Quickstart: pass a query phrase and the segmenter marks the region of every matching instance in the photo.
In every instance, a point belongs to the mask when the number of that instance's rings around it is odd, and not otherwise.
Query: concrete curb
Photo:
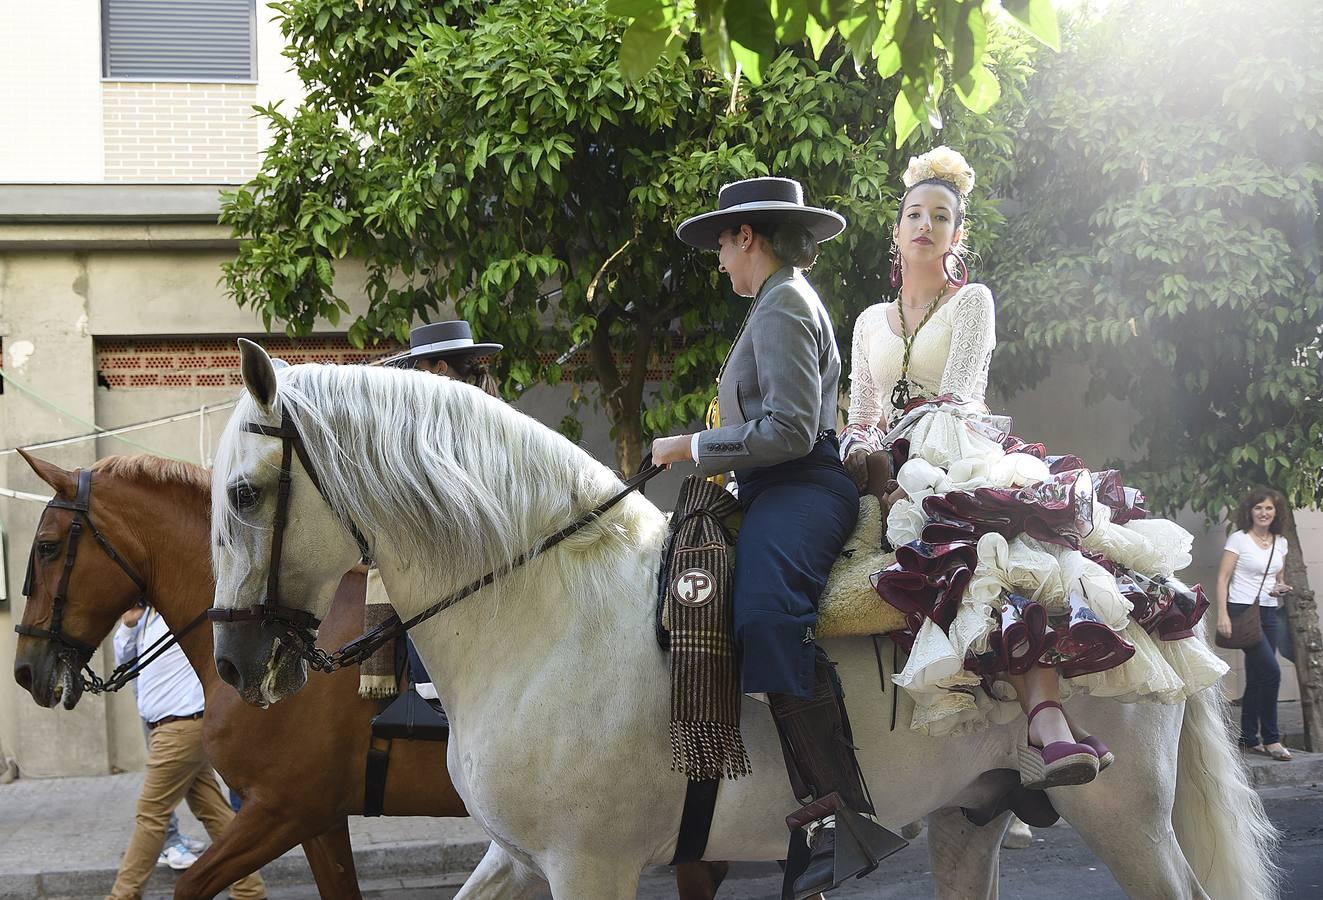
[[[1293,760],[1286,762],[1280,762],[1267,757],[1252,755],[1246,755],[1251,784],[1257,789],[1292,787],[1303,787],[1323,783],[1323,753],[1313,753],[1292,749]]]
[[[478,865],[489,845],[483,840],[428,841],[369,844],[355,847],[355,861],[360,883],[387,882],[393,885],[414,880],[421,886],[449,876],[461,878]],[[117,873],[112,867],[91,869],[37,872],[6,872],[0,879],[0,900],[85,900],[90,897],[105,896]],[[1245,757],[1252,786],[1265,791],[1323,785],[1323,754],[1293,750],[1294,759],[1289,763],[1256,756]],[[264,866],[261,876],[272,887],[312,885],[312,876],[301,850],[296,850]],[[171,870],[159,866],[147,888],[151,896],[170,891],[176,876]],[[760,873],[757,867],[733,867],[732,877]]]
[[[477,866],[489,846],[486,841],[443,842],[425,841],[371,845],[356,847],[354,853],[356,869],[361,882],[389,879],[433,878],[450,873],[467,873]],[[0,900],[76,900],[105,894],[114,882],[117,870],[110,868],[6,874],[0,881]],[[311,872],[301,850],[283,856],[263,867],[261,875],[270,886],[312,885]],[[177,875],[164,866],[159,865],[147,887],[150,894],[169,889]]]

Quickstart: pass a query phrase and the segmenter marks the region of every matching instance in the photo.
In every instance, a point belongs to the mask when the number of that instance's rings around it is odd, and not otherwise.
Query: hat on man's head
[[[718,237],[721,233],[746,223],[754,225],[769,225],[792,223],[803,225],[817,242],[821,243],[840,234],[847,225],[844,217],[833,211],[804,205],[802,184],[792,179],[777,177],[758,177],[727,184],[720,189],[717,210],[692,217],[684,221],[677,230],[677,236],[685,243],[702,250],[719,251]]]
[[[402,365],[415,359],[433,359],[442,357],[487,355],[502,350],[504,345],[495,343],[474,343],[470,324],[463,319],[420,325],[410,330],[410,349],[382,362],[387,365]]]

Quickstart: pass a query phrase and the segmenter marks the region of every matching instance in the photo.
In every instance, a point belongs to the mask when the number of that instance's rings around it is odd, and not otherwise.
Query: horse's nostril
[[[30,665],[25,663],[19,663],[15,665],[14,677],[17,684],[23,689],[30,692],[33,682],[33,673]]]
[[[236,665],[226,657],[222,656],[216,659],[217,672],[223,681],[237,688],[239,687],[240,676],[239,671]]]

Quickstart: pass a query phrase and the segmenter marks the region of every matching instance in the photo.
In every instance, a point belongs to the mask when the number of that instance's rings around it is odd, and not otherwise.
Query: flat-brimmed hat
[[[717,210],[692,217],[684,221],[677,230],[677,236],[685,243],[702,250],[719,251],[718,237],[723,231],[747,223],[757,225],[791,222],[803,225],[819,244],[838,235],[846,228],[846,220],[837,212],[804,205],[802,186],[796,180],[779,177],[759,177],[727,184],[720,189]]]
[[[504,345],[496,343],[474,343],[470,324],[462,319],[417,326],[410,331],[410,349],[382,361],[383,365],[400,365],[416,359],[432,359],[440,357],[486,355],[502,350]]]

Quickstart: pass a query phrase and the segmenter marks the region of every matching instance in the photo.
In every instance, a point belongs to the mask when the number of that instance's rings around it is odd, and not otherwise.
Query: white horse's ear
[[[240,368],[244,385],[252,397],[262,409],[268,411],[272,408],[276,395],[277,387],[275,367],[270,357],[263,348],[251,341],[244,338],[238,338],[238,344],[241,356]]]

